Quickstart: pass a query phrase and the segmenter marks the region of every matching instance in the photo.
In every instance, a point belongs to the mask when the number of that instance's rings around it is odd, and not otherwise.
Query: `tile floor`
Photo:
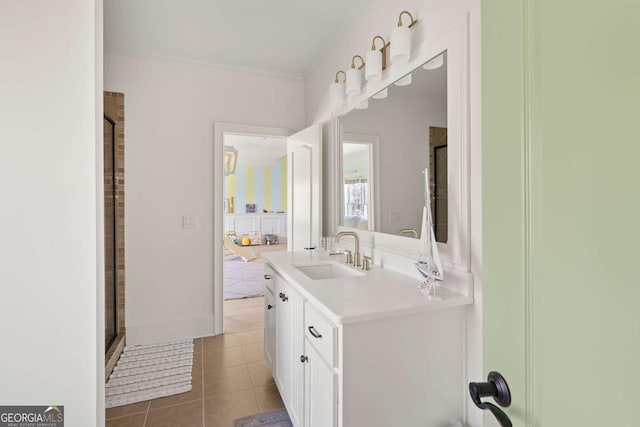
[[[232,333],[251,330],[260,329],[264,328],[264,297],[229,300],[224,302],[224,318],[225,332]]]
[[[255,414],[276,410],[284,406],[263,357],[263,328],[215,336],[195,340],[192,388],[190,392],[168,397],[106,410],[106,427],[231,427],[235,419]],[[257,301],[248,301],[254,305]]]

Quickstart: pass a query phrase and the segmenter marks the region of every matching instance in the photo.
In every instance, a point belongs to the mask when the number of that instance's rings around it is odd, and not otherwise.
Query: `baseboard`
[[[127,346],[143,344],[151,344],[214,335],[214,315],[182,319],[175,319],[168,321],[144,324],[126,324],[126,342]]]

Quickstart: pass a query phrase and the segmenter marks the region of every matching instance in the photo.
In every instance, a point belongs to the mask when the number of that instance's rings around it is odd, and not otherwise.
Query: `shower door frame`
[[[116,131],[117,123],[106,114],[102,117],[112,126],[111,143],[112,156],[111,173],[111,181],[113,190],[112,195],[113,232],[111,236],[113,240],[113,279],[111,284],[105,283],[105,289],[112,289],[114,301],[113,307],[114,333],[105,344],[105,355],[109,351],[118,338],[118,271],[117,220],[117,167],[117,154]],[[105,235],[105,239],[110,237]],[[106,315],[106,306],[105,313]]]

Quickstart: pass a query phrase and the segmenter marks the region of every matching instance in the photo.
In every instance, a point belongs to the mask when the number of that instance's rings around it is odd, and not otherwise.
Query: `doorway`
[[[264,282],[263,277],[264,263],[261,254],[268,251],[286,250],[287,227],[286,142],[290,132],[285,129],[233,124],[215,123],[214,151],[216,156],[214,171],[214,236],[216,243],[214,247],[214,282],[216,334],[263,329],[264,307]]]

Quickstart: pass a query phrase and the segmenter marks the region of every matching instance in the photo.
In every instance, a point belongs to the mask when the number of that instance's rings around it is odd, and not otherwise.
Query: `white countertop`
[[[420,283],[419,279],[376,266],[372,265],[371,269],[361,276],[335,278],[331,279],[312,280],[294,266],[306,265],[331,261],[344,263],[344,256],[331,256],[321,251],[301,251],[299,252],[269,252],[261,254],[278,273],[289,282],[307,299],[319,306],[332,321],[341,324],[394,316],[449,308],[473,304],[473,298],[447,290],[446,279],[437,291],[437,295],[443,299],[439,301],[428,299],[417,287]]]

